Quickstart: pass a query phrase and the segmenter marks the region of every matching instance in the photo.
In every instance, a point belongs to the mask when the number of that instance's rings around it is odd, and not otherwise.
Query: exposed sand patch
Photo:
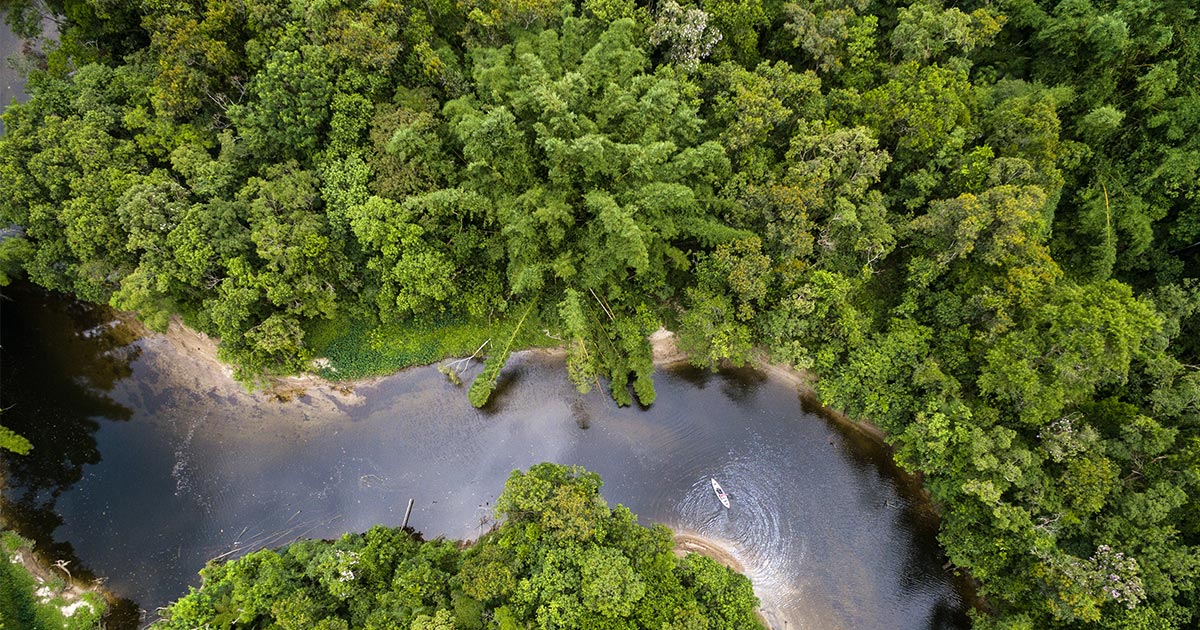
[[[727,567],[745,575],[745,567],[732,552],[723,547],[716,541],[695,534],[677,531],[674,537],[675,543],[674,553],[679,557],[683,557],[690,553],[696,553],[710,558]]]
[[[307,374],[269,379],[258,388],[250,389],[235,379],[233,369],[218,358],[218,341],[186,326],[177,318],[173,318],[165,334],[151,331],[140,325],[131,323],[142,335],[139,344],[153,351],[142,356],[155,363],[156,373],[170,383],[231,403],[231,407],[261,409],[270,408],[271,403],[288,402],[301,407],[301,414],[307,419],[338,416],[344,407],[363,403],[362,396],[354,393],[355,387],[372,384],[382,377],[364,379],[350,383],[333,382],[312,374]]]
[[[688,360],[688,355],[679,348],[675,333],[661,327],[647,338],[651,345],[653,358],[655,365],[662,366],[678,363]]]

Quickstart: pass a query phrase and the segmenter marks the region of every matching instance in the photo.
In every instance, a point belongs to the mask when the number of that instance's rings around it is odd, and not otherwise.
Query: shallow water
[[[305,537],[332,537],[379,523],[398,525],[409,497],[416,500],[410,525],[430,536],[474,538],[491,523],[491,507],[510,471],[544,461],[583,465],[603,476],[605,499],[629,506],[645,523],[659,522],[718,541],[744,565],[773,624],[780,628],[965,628],[965,594],[941,567],[945,560],[934,539],[937,523],[911,481],[898,473],[883,449],[852,431],[805,411],[793,384],[750,370],[710,373],[689,369],[661,370],[656,379],[658,400],[650,409],[618,408],[600,391],[579,397],[567,380],[560,359],[521,354],[505,369],[496,401],[483,412],[470,407],[464,392],[431,368],[415,369],[357,388],[352,395],[318,394],[283,403],[247,394],[205,373],[203,360],[177,354],[161,337],[136,340],[104,311],[22,289],[10,290],[0,309],[3,337],[0,372],[5,424],[29,435],[36,447],[30,458],[4,457],[8,480],[3,515],[57,554],[106,579],[107,586],[149,612],[184,592],[206,560]],[[732,510],[722,508],[708,485],[713,475],[730,494]]]
[[[10,64],[9,57],[21,52],[22,40],[12,33],[4,21],[5,12],[0,9],[0,112],[14,100],[23,101],[27,100],[24,90],[24,79]],[[0,121],[0,134],[4,133],[3,121]]]

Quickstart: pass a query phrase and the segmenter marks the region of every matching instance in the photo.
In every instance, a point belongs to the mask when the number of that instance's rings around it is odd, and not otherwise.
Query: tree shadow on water
[[[571,414],[577,425],[580,429],[585,430],[590,428],[592,421],[591,414],[583,395],[581,394],[575,397],[570,404]]]
[[[753,367],[748,366],[740,368],[728,367],[723,367],[718,373],[721,378],[721,389],[724,395],[734,402],[741,403],[750,400],[759,387],[768,380],[767,374]]]
[[[697,389],[702,390],[706,388],[711,380],[717,376],[717,372],[707,369],[697,367],[688,363],[683,363],[666,368],[666,372],[674,378],[680,379]]]
[[[504,411],[507,400],[516,389],[526,374],[526,367],[514,361],[507,365],[501,370],[495,386],[487,402],[479,411],[486,416],[493,416]]]
[[[131,364],[140,356],[136,329],[122,322],[107,308],[82,303],[26,285],[18,284],[5,288],[0,296],[0,407],[4,409],[0,422],[28,439],[34,446],[28,455],[5,453],[0,456],[4,485],[0,513],[5,525],[32,540],[43,560],[67,560],[77,581],[85,584],[95,578],[79,560],[69,542],[55,540],[54,532],[63,522],[56,509],[56,500],[82,480],[84,467],[102,461],[96,438],[102,421],[128,421],[134,412],[108,395],[115,385],[132,374]],[[127,605],[117,604],[112,612],[128,614]]]
[[[717,381],[725,397],[739,404],[749,400],[757,389],[768,380],[767,374],[755,368],[748,366],[743,367],[723,366],[717,370],[713,370],[694,366],[690,364],[682,364],[666,369],[670,375],[683,381],[700,390],[706,389],[711,382]]]

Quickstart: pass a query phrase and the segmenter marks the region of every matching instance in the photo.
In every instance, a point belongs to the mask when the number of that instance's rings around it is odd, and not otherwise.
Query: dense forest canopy
[[[18,268],[42,286],[134,311],[159,328],[173,315],[221,340],[222,353],[245,377],[302,370],[347,344],[335,331],[356,330],[350,354],[389,344],[394,330],[433,330],[433,354],[438,330],[476,330],[489,358],[469,396],[484,405],[510,351],[541,335],[567,347],[569,374],[583,392],[605,382],[618,403],[653,402],[648,333],[667,324],[697,364],[742,363],[759,347],[773,360],[814,372],[823,402],[883,427],[904,467],[921,472],[944,517],[940,538],[954,564],[978,579],[987,605],[975,620],[979,628],[1188,628],[1200,621],[1200,188],[1200,19],[1191,0],[716,0],[640,3],[629,0],[333,0],[301,2],[258,0],[6,0],[12,25],[33,31],[44,13],[57,15],[61,37],[30,63],[29,102],[7,108],[0,146],[0,218],[20,226],[24,236],[0,242],[5,277]]]
[[[601,482],[596,474],[555,464],[538,464],[526,472],[513,471],[497,504],[496,513],[503,523],[466,548],[450,540],[421,541],[404,530],[378,526],[361,535],[349,534],[336,541],[301,541],[277,551],[262,549],[232,562],[212,563],[202,571],[203,585],[164,610],[164,620],[152,626],[157,630],[237,629],[318,630],[463,630],[545,628],[633,630],[750,630],[763,627],[756,614],[757,601],[748,579],[711,559],[695,554],[676,557],[672,533],[664,526],[642,527],[624,505],[610,509],[599,493]]]

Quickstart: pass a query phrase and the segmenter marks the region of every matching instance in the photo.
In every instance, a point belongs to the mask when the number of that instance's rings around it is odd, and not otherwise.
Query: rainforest
[[[512,352],[541,345],[566,348],[566,370],[579,391],[604,390],[620,405],[653,405],[655,396],[650,334],[671,329],[694,364],[706,368],[763,361],[808,372],[822,403],[883,429],[900,466],[919,475],[942,516],[939,539],[953,566],[976,579],[983,602],[971,615],[977,628],[1194,628],[1200,621],[1200,360],[1200,18],[1190,0],[665,0],[312,0],[3,0],[13,32],[33,39],[48,22],[58,31],[20,57],[30,99],[4,110],[0,166],[0,280],[15,278],[129,312],[160,331],[175,319],[220,341],[220,355],[251,388],[298,371],[346,381],[452,357],[486,358],[464,395],[485,407]],[[344,554],[367,553],[379,544],[449,559],[453,550],[418,551],[399,533],[342,541]],[[463,556],[480,567],[523,548],[497,545]],[[595,571],[631,570],[588,556]],[[538,627],[591,627],[558,620]],[[21,451],[19,435],[0,436]]]

